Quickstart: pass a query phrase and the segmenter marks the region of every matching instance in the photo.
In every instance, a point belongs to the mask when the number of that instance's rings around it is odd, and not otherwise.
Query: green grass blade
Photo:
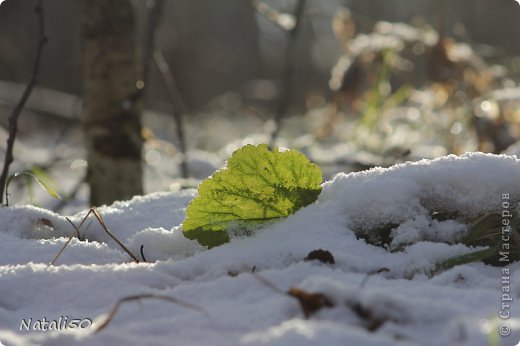
[[[50,195],[56,199],[60,200],[62,199],[57,190],[53,185],[55,185],[52,180],[46,173],[45,171],[39,168],[35,167],[33,167],[30,172],[27,172],[28,175],[32,176],[37,183]]]
[[[463,255],[453,257],[447,260],[441,262],[437,264],[432,272],[432,275],[435,275],[443,271],[445,271],[458,265],[466,264],[481,261],[485,259],[493,256],[497,253],[498,249],[497,247],[493,247],[482,250],[480,250]]]

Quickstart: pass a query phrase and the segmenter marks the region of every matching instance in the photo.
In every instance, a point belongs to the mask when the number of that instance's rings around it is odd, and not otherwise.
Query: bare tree
[[[141,132],[140,114],[142,109],[140,88],[145,84],[139,79],[140,75],[136,41],[136,25],[131,0],[79,0],[80,8],[80,24],[83,54],[83,89],[84,99],[83,122],[87,149],[88,173],[87,179],[91,192],[90,201],[91,205],[109,204],[116,200],[128,199],[143,192],[141,154],[143,143]]]

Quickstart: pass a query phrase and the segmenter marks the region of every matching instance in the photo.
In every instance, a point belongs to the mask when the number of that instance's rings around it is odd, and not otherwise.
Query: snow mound
[[[387,169],[377,168],[358,173],[338,174],[332,181],[326,182],[320,200],[324,201],[331,200],[344,204],[345,211],[351,216],[354,224],[374,225],[388,218],[397,222],[410,218],[425,209],[443,211],[461,211],[473,216],[482,212],[500,210],[502,195],[508,192],[511,200],[518,200],[520,196],[520,161],[512,156],[475,153],[469,153],[459,157],[452,155],[432,160],[425,160],[400,164]]]
[[[513,208],[520,199],[520,165],[515,157],[478,154],[467,154],[461,157],[451,156],[351,174],[340,174],[324,185],[318,201],[284,220],[259,226],[249,237],[233,237],[228,244],[208,250],[183,237],[181,227],[187,205],[197,192],[192,190],[175,193],[156,193],[98,208],[109,229],[139,258],[141,246],[148,263],[132,263],[130,258],[103,230],[100,224],[91,216],[80,229],[82,241],[75,238],[52,267],[47,265],[74,230],[63,216],[33,207],[0,208],[0,340],[8,345],[172,345],[400,345],[485,345],[501,323],[511,327],[512,333],[504,342],[514,344],[520,337],[519,304],[509,306],[511,317],[507,320],[496,320],[503,291],[503,269],[476,263],[458,266],[432,277],[428,275],[437,262],[474,250],[458,242],[467,230],[462,222],[433,219],[432,212],[453,213],[465,218],[500,210],[503,195],[508,194]],[[98,334],[92,332],[106,317],[109,310],[121,297],[149,293],[166,295],[201,308],[197,310],[154,299],[122,305],[110,324]],[[62,317],[92,320],[92,327],[50,331],[21,330],[22,320],[56,320]],[[358,236],[389,224],[396,224],[392,231],[395,243],[409,244],[403,251],[393,253],[367,243]],[[284,293],[291,288],[324,295],[333,303],[306,319],[298,300]],[[515,302],[520,296],[520,263],[508,265],[511,285],[508,292]],[[329,250],[335,259],[334,265],[303,259],[315,249]],[[69,217],[78,226],[87,211]],[[256,276],[264,278],[280,290],[275,290]]]

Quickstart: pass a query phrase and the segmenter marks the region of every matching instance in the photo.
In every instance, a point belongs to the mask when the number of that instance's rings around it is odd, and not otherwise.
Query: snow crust
[[[248,237],[234,237],[228,244],[209,250],[183,237],[181,229],[185,209],[197,190],[174,193],[155,193],[101,207],[99,211],[110,230],[136,255],[142,244],[147,263],[134,263],[91,217],[80,230],[81,241],[75,238],[52,267],[47,265],[74,230],[66,218],[46,210],[28,206],[0,208],[0,342],[8,345],[361,345],[487,345],[499,322],[497,315],[502,292],[501,269],[478,263],[458,266],[432,277],[427,275],[437,262],[474,250],[457,242],[467,231],[464,223],[432,220],[431,212],[454,212],[468,218],[491,211],[500,211],[503,193],[516,203],[520,200],[520,162],[515,157],[471,153],[460,157],[452,156],[349,174],[339,174],[324,184],[318,201],[284,220],[259,227]],[[122,297],[149,293],[167,295],[201,308],[203,312],[159,300],[145,300],[123,304],[111,323],[99,333],[93,333],[93,328],[41,332],[20,330],[22,319],[91,318],[95,326],[102,322],[113,305]],[[296,299],[267,287],[251,274],[251,270],[285,292],[294,287],[305,291],[324,294],[332,300],[334,307],[322,309],[306,320]],[[515,345],[520,336],[520,263],[509,265],[513,301],[509,321],[513,333],[500,344]],[[406,244],[405,251],[393,252],[368,244],[357,236],[388,224],[398,224],[392,232],[395,245]],[[321,248],[330,251],[336,260],[333,265],[303,260],[310,251]],[[384,321],[373,332],[354,307],[370,311],[372,319]],[[85,215],[84,211],[68,218],[77,226]]]

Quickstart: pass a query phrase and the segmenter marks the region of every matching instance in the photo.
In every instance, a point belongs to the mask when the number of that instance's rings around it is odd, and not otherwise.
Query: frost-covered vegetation
[[[520,177],[518,110],[520,102],[517,60],[492,47],[470,41],[460,26],[452,35],[429,20],[415,20],[412,24],[373,20],[341,6],[336,12],[316,13],[333,6],[294,1],[294,12],[275,2],[244,1],[258,21],[261,32],[267,35],[262,50],[273,45],[271,29],[282,30],[286,44],[277,80],[251,80],[242,91],[227,91],[199,108],[184,108],[180,99],[183,89],[159,48],[153,58],[164,76],[172,104],[146,103],[143,113],[144,195],[89,209],[87,153],[82,143],[75,96],[36,88],[22,115],[4,202],[0,209],[0,345],[342,345],[515,345],[520,339]],[[330,40],[306,38],[319,65],[329,71],[326,85],[299,84],[303,64],[297,60],[310,26],[319,31],[326,21]],[[18,85],[0,80],[0,114],[6,114]],[[216,44],[214,55],[195,58],[208,66],[222,57]],[[0,144],[7,140],[9,127],[0,128]],[[167,110],[171,108],[176,115],[175,122]]]

